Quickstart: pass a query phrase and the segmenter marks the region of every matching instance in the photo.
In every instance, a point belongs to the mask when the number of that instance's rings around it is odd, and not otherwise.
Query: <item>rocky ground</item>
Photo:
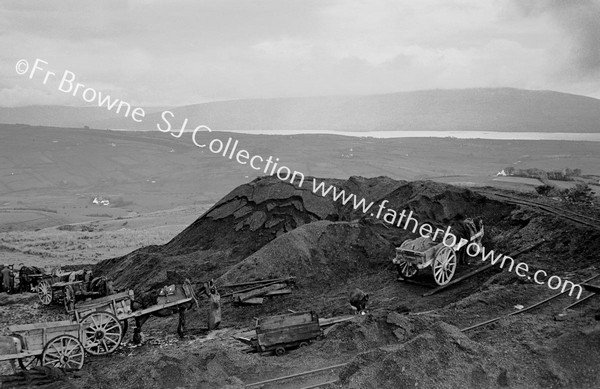
[[[133,288],[138,294],[168,282],[167,270],[201,282],[214,278],[218,285],[277,277],[297,277],[292,295],[269,298],[260,306],[237,307],[224,298],[222,329],[208,333],[206,329],[206,303],[188,315],[189,334],[181,341],[175,335],[176,317],[149,320],[144,328],[146,343],[139,348],[126,343],[111,357],[91,357],[78,377],[55,383],[55,387],[92,388],[114,388],[241,387],[245,384],[340,363],[348,363],[336,373],[340,380],[330,387],[355,388],[455,388],[512,387],[594,388],[600,386],[600,327],[593,317],[600,304],[596,296],[568,310],[562,309],[577,300],[565,295],[520,315],[511,316],[471,330],[461,331],[474,324],[517,311],[516,305],[527,307],[555,294],[553,290],[506,271],[490,269],[438,294],[422,297],[433,285],[431,271],[425,271],[416,276],[417,283],[398,282],[391,261],[395,246],[417,234],[387,225],[380,220],[311,192],[310,182],[300,189],[271,178],[262,178],[236,188],[165,245],[145,247],[130,254],[101,262],[95,269],[114,279],[118,288]],[[538,246],[517,256],[519,261],[577,283],[598,273],[599,229],[570,221],[536,208],[504,202],[466,189],[427,181],[396,181],[385,177],[369,178],[353,177],[347,180],[330,179],[325,182],[375,202],[390,200],[386,208],[412,210],[420,223],[426,222],[442,228],[466,216],[482,216],[485,224],[484,246],[509,255],[544,239]],[[335,326],[325,339],[281,357],[245,353],[246,346],[231,337],[253,327],[255,317],[301,310],[315,310],[322,318],[349,314],[348,295],[356,286],[372,294],[368,314]],[[45,321],[61,315],[60,310],[37,306],[33,295],[12,296],[0,295],[2,323]],[[457,277],[483,265],[478,259],[460,269]],[[304,387],[306,382],[283,382],[271,387]],[[573,210],[589,216],[596,211],[582,207]]]

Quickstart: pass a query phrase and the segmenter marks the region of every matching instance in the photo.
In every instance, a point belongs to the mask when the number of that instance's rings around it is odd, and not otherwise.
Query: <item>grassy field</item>
[[[45,228],[37,231],[16,231],[0,233],[0,263],[19,264],[54,267],[58,265],[81,264],[92,264],[104,259],[124,255],[136,249],[150,245],[158,245],[166,243],[196,219],[206,209],[199,207],[189,207],[137,215],[125,218],[92,221]]]

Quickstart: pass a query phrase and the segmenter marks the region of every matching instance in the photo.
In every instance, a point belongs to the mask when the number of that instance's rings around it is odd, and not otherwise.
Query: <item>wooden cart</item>
[[[458,265],[457,252],[460,249],[458,241],[454,246],[450,247],[441,242],[436,242],[427,236],[405,241],[400,246],[396,248],[396,255],[392,262],[397,266],[399,274],[403,277],[408,279],[414,277],[419,270],[431,267],[432,269],[434,281],[441,286],[448,284],[452,279],[455,274]],[[468,244],[474,243],[481,247],[481,242],[484,232],[483,224],[479,218],[475,222],[468,218],[464,223],[469,227],[470,233],[470,238]]]
[[[193,298],[193,291],[190,286],[184,284],[183,289],[186,296],[172,295],[159,296],[158,304],[133,312],[131,304],[134,299],[134,291],[130,290],[96,299],[80,304],[76,304],[73,312],[74,320],[85,325],[86,329],[84,333],[86,349],[89,353],[96,355],[102,355],[114,352],[128,329],[128,319],[137,317],[190,302]]]
[[[319,323],[318,315],[313,311],[308,311],[267,317],[257,319],[256,324],[256,338],[252,339],[252,343],[255,348],[263,352],[268,351],[272,351],[279,356],[285,354],[286,349],[294,347],[304,347],[309,345],[312,340],[319,339],[323,336],[323,332]]]
[[[0,355],[0,360],[4,361],[16,359],[24,370],[37,365],[44,365],[75,370],[79,370],[83,366],[85,357],[85,349],[80,339],[84,328],[81,324],[70,321],[55,321],[42,323],[9,326],[12,335],[8,337],[14,340],[16,353]]]
[[[101,277],[92,278],[88,275],[82,274],[75,277],[69,275],[74,273],[62,273],[64,274],[43,275],[38,282],[37,291],[40,302],[44,305],[49,305],[52,303],[61,303],[65,306],[65,311],[69,314],[73,312],[75,302],[79,299],[91,298],[95,298],[108,295],[107,278]]]
[[[129,291],[118,293],[75,305],[73,312],[75,321],[84,325],[85,329],[84,334],[86,349],[91,355],[105,355],[114,352],[118,347],[128,328],[128,318],[132,315],[131,306],[131,302],[134,296],[133,291]]]

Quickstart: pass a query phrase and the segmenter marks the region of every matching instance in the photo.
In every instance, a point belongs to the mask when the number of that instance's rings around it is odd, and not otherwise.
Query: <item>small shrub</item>
[[[578,182],[573,188],[565,189],[562,193],[562,197],[567,201],[575,203],[579,203],[592,204],[596,199],[592,190],[587,183]]]

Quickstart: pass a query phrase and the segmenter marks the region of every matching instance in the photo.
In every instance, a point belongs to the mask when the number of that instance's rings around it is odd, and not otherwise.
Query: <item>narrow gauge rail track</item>
[[[332,377],[335,370],[338,370],[347,365],[347,363],[343,363],[322,368],[307,371],[281,377],[265,380],[259,382],[249,383],[244,386],[247,388],[252,388],[256,387],[265,388],[291,388],[308,389],[317,388],[338,382],[338,377]]]
[[[565,219],[573,221],[580,224],[600,230],[600,220],[576,213],[568,210],[562,209],[558,210],[549,205],[539,202],[531,200],[527,200],[514,196],[481,189],[475,189],[476,192],[491,198],[495,197],[501,199],[506,202],[534,207]]]
[[[462,329],[460,330],[464,332],[495,322],[507,317],[523,313],[529,311],[550,301],[566,293],[565,291],[556,294],[521,310],[511,312],[507,314],[485,321]],[[571,304],[563,309],[563,311],[572,307],[582,302],[596,294],[592,293],[579,301]],[[595,275],[581,282],[581,283],[585,283],[590,281],[600,276],[600,275]]]

